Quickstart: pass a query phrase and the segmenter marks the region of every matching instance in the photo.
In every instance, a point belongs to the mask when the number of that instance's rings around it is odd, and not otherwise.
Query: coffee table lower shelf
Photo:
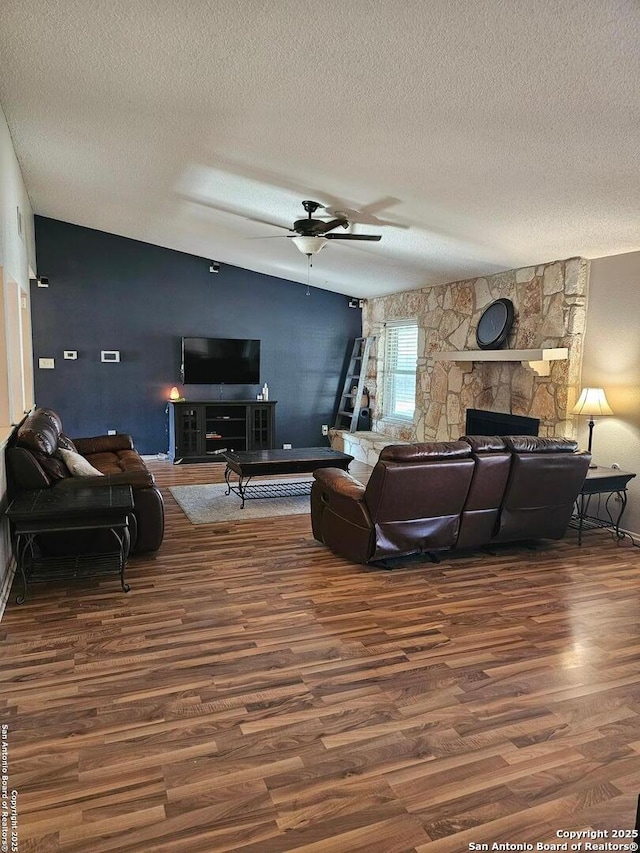
[[[242,510],[246,500],[305,496],[311,493],[312,480],[300,481],[287,481],[264,483],[256,482],[252,483],[241,479],[236,483],[232,482],[225,471],[225,477],[227,488],[226,495],[233,493],[240,497],[242,501]]]

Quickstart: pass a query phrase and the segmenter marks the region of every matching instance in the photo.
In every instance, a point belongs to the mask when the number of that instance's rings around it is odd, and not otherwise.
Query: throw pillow
[[[73,476],[104,476],[102,472],[95,468],[91,463],[78,453],[60,447],[59,452],[67,467]]]

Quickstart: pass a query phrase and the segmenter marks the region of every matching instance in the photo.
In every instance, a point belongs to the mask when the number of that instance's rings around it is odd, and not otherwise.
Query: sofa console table
[[[235,452],[266,450],[273,449],[275,429],[275,411],[276,401],[232,400],[228,401],[190,401],[168,402],[169,424],[169,458],[175,464],[191,462],[213,462],[223,450]]]
[[[5,512],[13,527],[13,545],[17,568],[21,575],[23,592],[15,598],[19,605],[25,600],[28,582],[74,578],[112,572],[119,573],[122,590],[128,592],[130,588],[125,582],[124,573],[129,551],[129,516],[134,506],[132,488],[128,485],[106,485],[74,488],[55,488],[26,491],[13,500]],[[86,544],[74,548],[74,536],[95,535],[100,540],[99,547],[87,549]],[[47,537],[57,540],[55,548],[47,547],[46,542]]]
[[[582,533],[584,529],[608,528],[612,530],[617,538],[621,539],[625,534],[620,532],[620,525],[627,503],[627,484],[637,474],[601,466],[597,466],[589,469],[580,493],[577,498],[571,526],[578,529],[578,544],[582,544]]]

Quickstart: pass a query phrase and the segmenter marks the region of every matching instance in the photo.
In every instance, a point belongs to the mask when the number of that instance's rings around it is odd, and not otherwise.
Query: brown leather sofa
[[[454,547],[457,539],[460,514],[468,493],[474,470],[471,448],[465,441],[404,445],[392,445],[383,449],[366,487],[345,472],[334,469],[315,470],[311,498],[313,536],[345,557],[363,563],[419,552],[434,552]]]
[[[70,439],[63,433],[61,420],[55,411],[45,408],[38,408],[23,421],[7,447],[6,456],[9,497],[14,497],[18,491],[47,488],[70,489],[80,486],[126,484],[132,487],[134,502],[133,517],[130,524],[132,554],[156,550],[164,538],[164,506],[162,497],[155,485],[153,476],[133,446],[132,437],[123,434]],[[104,476],[73,476],[61,457],[60,449],[75,450]]]
[[[315,471],[311,497],[312,528],[314,537],[345,557],[361,564],[416,553],[435,553],[454,548],[479,548],[493,543],[562,538],[590,463],[591,454],[577,451],[577,442],[568,439],[521,436],[466,436],[456,442],[388,446],[382,451],[366,487],[345,472],[333,468]]]

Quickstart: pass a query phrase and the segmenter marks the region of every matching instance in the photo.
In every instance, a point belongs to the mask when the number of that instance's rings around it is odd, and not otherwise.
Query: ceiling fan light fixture
[[[306,236],[300,235],[291,238],[293,243],[294,243],[301,253],[308,255],[315,254],[321,251],[328,242],[326,238],[318,236]]]

